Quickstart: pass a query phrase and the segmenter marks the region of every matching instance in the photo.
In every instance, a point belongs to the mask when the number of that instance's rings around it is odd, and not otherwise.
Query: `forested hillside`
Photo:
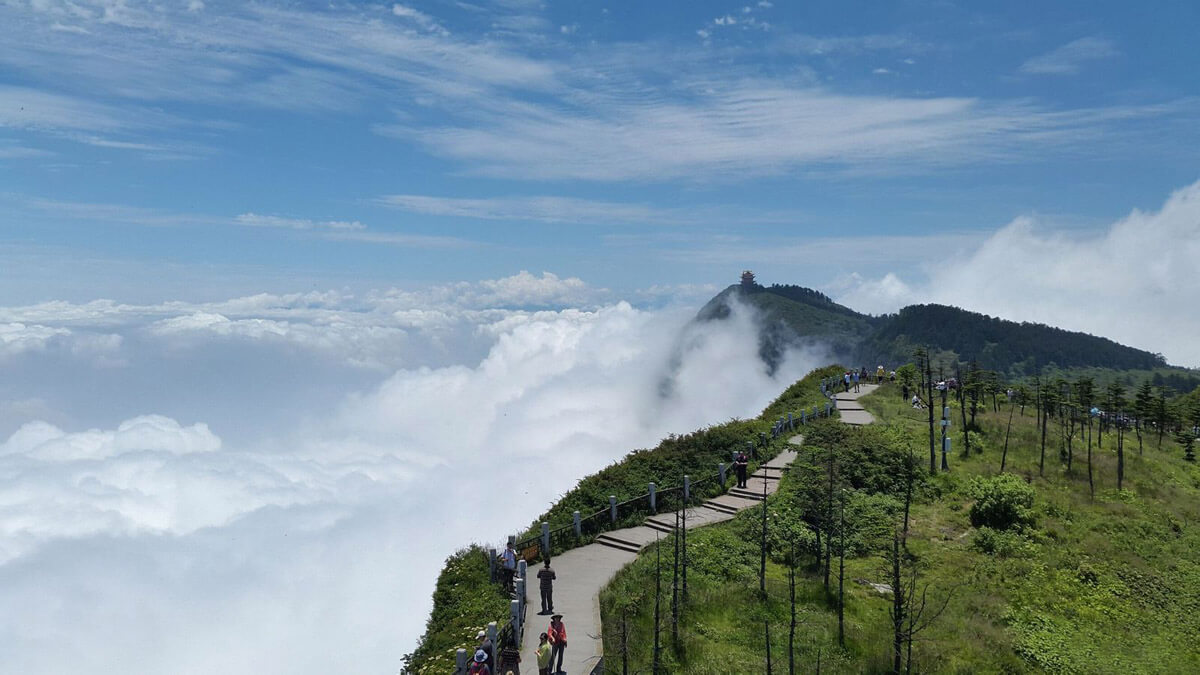
[[[1178,392],[1187,392],[1200,385],[1200,372],[1169,366],[1160,354],[1125,346],[1104,337],[1033,323],[1020,323],[944,305],[913,305],[889,315],[869,316],[839,304],[817,291],[797,286],[746,284],[732,285],[710,300],[698,313],[697,321],[720,320],[729,316],[731,303],[737,300],[757,309],[761,318],[760,355],[773,368],[790,346],[818,344],[828,349],[830,357],[848,365],[872,368],[874,364],[902,362],[910,358],[915,348],[923,347],[950,360],[975,361],[979,366],[1014,378],[1047,369],[1073,373],[1088,368],[1116,371],[1137,371],[1134,377],[1139,381],[1146,375]]]

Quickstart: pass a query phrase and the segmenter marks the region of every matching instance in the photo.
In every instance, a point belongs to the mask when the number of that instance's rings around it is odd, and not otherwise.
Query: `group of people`
[[[562,664],[567,643],[566,632],[562,614],[554,613],[553,600],[553,584],[557,577],[547,557],[542,569],[537,572],[539,583],[542,615],[551,614],[550,623],[546,632],[541,633],[537,654],[538,669],[539,675],[549,675],[562,672]],[[477,634],[478,644],[468,671],[468,675],[492,675],[496,672],[494,646],[483,630]],[[514,591],[513,583],[517,572],[518,557],[511,537],[505,549],[499,556],[502,582],[510,593]],[[504,675],[511,675],[513,671],[507,671]]]
[[[871,383],[871,375],[865,366],[857,370],[848,370],[843,373],[842,380],[844,391],[849,392],[852,387],[854,392],[859,392],[861,383]],[[887,372],[882,364],[879,364],[874,374],[874,384],[882,384],[885,378],[888,377],[894,382],[896,378],[896,374],[894,370]]]

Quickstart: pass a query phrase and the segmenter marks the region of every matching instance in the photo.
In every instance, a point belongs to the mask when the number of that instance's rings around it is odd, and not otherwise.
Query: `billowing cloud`
[[[497,542],[523,527],[576,479],[666,435],[760,411],[781,389],[820,360],[816,353],[793,353],[773,377],[758,359],[755,318],[740,308],[729,322],[691,325],[694,309],[644,310],[612,300],[580,279],[522,273],[502,280],[352,296],[343,293],[263,294],[214,303],[176,302],[138,306],[107,302],[5,308],[0,316],[33,318],[52,332],[105,323],[109,330],[130,333],[126,371],[105,371],[78,386],[122,395],[116,383],[147,382],[152,391],[142,412],[196,409],[203,399],[210,416],[140,414],[91,429],[69,421],[83,415],[60,386],[41,399],[0,394],[0,413],[31,416],[0,442],[0,605],[29,608],[0,618],[0,656],[8,668],[30,673],[111,670],[163,672],[357,672],[394,670],[423,627],[434,579],[444,556],[470,541]],[[353,354],[361,348],[333,336],[374,326],[443,340],[456,358],[424,360],[399,333],[373,343],[378,364],[395,364],[367,384],[331,377],[312,353]],[[331,394],[296,404],[292,390],[323,377]],[[317,351],[279,349],[306,340],[326,341]],[[262,362],[274,359],[277,383],[263,382]],[[37,363],[30,376],[44,378],[50,366]]]
[[[1105,336],[1123,343],[1165,355],[1171,363],[1200,367],[1200,314],[1193,310],[1200,292],[1200,181],[1174,192],[1158,211],[1145,212],[1138,210],[1100,230],[1083,232],[1059,229],[1037,217],[1020,217],[1003,227],[976,248],[942,260],[928,271],[928,280],[908,283],[891,273],[880,279],[859,279],[843,288],[837,299],[867,311],[890,311],[910,302],[928,301],[952,304],[1014,320],[1032,321]]]

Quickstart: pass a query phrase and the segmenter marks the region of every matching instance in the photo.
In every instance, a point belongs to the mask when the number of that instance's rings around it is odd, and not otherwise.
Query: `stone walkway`
[[[861,406],[857,399],[878,389],[879,385],[869,384],[860,384],[858,393],[853,391],[835,394],[836,408],[839,411],[842,423],[858,426],[869,424],[874,421],[874,417]]]
[[[555,612],[562,614],[568,637],[568,646],[564,655],[563,670],[570,675],[583,675],[591,672],[599,662],[602,651],[599,593],[619,570],[634,560],[641,549],[673,531],[675,515],[669,512],[649,517],[643,525],[604,533],[598,536],[595,543],[570,550],[553,558],[552,565],[557,577],[554,587]],[[731,488],[729,492],[687,509],[687,528],[692,529],[731,519],[739,511],[762,503],[764,488],[768,495],[776,492],[782,470],[796,458],[796,451],[786,450],[761,466],[748,479],[746,489]],[[529,606],[521,650],[522,673],[536,673],[536,650],[539,635],[548,629],[550,615],[539,615],[540,595],[533,567],[530,567]],[[802,435],[790,438],[790,444],[799,445],[802,441]]]

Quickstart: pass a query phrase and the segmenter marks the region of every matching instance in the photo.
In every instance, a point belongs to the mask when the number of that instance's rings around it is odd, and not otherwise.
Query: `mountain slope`
[[[1106,338],[1035,323],[1020,323],[944,305],[912,305],[894,314],[873,317],[836,303],[820,292],[796,286],[731,285],[708,302],[697,315],[698,321],[721,320],[729,315],[731,303],[740,302],[757,309],[761,316],[760,355],[773,368],[789,346],[819,343],[829,348],[833,359],[860,365],[909,360],[915,347],[927,346],[935,353],[949,353],[961,360],[977,360],[982,368],[1016,375],[1033,372],[1044,366],[1150,371],[1167,367],[1161,355],[1119,344]],[[1197,374],[1182,369],[1177,369],[1194,388]]]

